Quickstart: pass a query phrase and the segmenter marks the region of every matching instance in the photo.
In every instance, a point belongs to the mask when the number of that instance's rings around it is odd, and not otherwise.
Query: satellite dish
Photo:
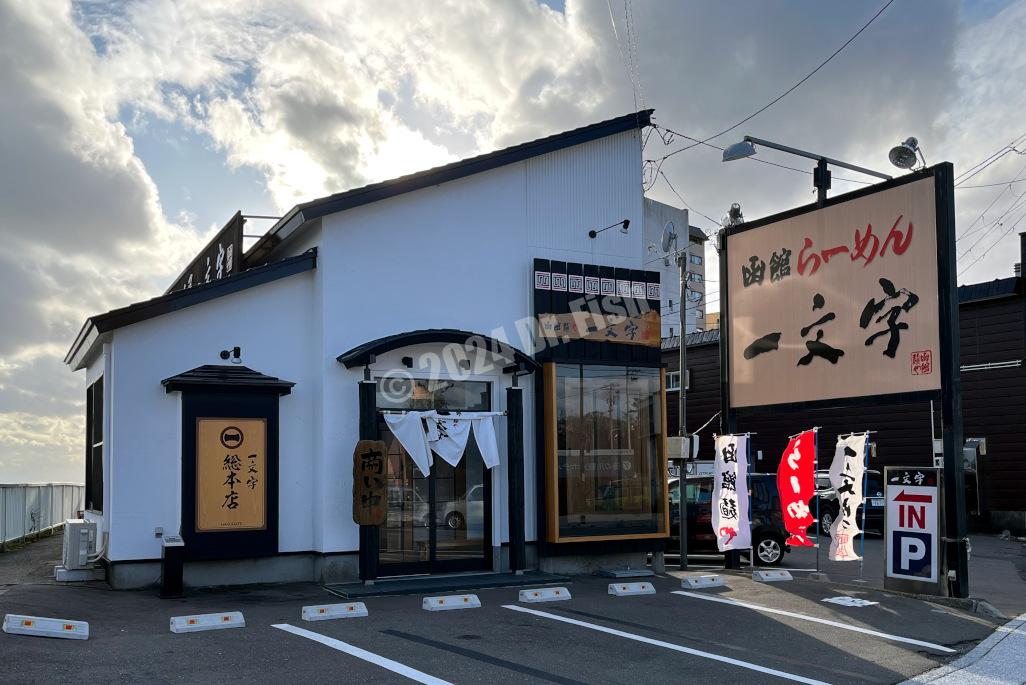
[[[664,226],[661,242],[661,246],[664,253],[671,253],[671,248],[677,241],[677,235],[675,231],[675,227],[672,221],[668,221]]]
[[[889,160],[895,166],[902,169],[910,169],[915,166],[918,160],[917,156],[918,142],[915,137],[910,137],[902,143],[892,148],[889,153]]]

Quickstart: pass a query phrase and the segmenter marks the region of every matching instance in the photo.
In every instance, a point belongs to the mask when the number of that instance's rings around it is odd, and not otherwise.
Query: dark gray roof
[[[652,109],[641,111],[462,160],[438,167],[335,194],[297,205],[290,210],[259,240],[245,254],[245,264],[258,264],[279,242],[278,231],[289,226],[297,226],[319,217],[393,197],[401,194],[455,180],[517,162],[626,131],[650,126]]]
[[[259,285],[316,268],[317,248],[312,248],[305,253],[244,271],[215,281],[184,290],[180,290],[91,317],[86,321],[65,357],[65,363],[69,363],[76,352],[86,339],[91,324],[100,334],[241,291]]]
[[[693,332],[687,335],[686,340],[687,348],[714,343],[719,343],[719,329],[715,328],[710,330]],[[662,338],[661,347],[663,351],[679,349],[680,343],[680,335],[676,335]]]
[[[236,292],[290,275],[316,268],[316,248],[311,248],[309,252],[268,264],[188,289],[180,290],[91,317],[93,323],[101,333]]]
[[[1022,277],[1012,277],[992,280],[994,281],[959,286],[958,290],[959,302],[964,303],[1006,297],[1023,294]]]
[[[691,240],[699,242],[704,242],[708,240],[709,236],[701,229],[693,225],[689,225],[689,235]]]
[[[208,390],[217,389],[245,389],[249,391],[275,392],[280,395],[288,395],[295,383],[257,372],[245,366],[232,364],[230,365],[204,365],[160,381],[168,393],[181,390],[196,389]]]

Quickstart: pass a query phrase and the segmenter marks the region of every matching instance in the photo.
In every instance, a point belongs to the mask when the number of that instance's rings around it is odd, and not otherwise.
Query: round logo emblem
[[[223,446],[228,449],[236,449],[242,445],[244,437],[242,432],[237,426],[228,426],[221,431],[220,437],[220,441]]]

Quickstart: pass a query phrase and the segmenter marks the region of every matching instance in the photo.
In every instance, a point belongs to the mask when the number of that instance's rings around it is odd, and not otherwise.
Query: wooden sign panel
[[[660,345],[661,323],[659,311],[649,311],[632,314],[596,315],[590,312],[579,312],[564,314],[539,314],[538,321],[541,336],[551,341],[561,342],[572,340],[584,340],[656,347]]]
[[[730,406],[750,407],[940,390],[940,286],[951,288],[950,282],[939,283],[937,199],[940,190],[931,176],[767,223],[755,222],[731,229],[727,238],[727,292]]]
[[[384,442],[379,440],[361,440],[357,444],[353,457],[353,520],[360,525],[380,525],[385,522],[388,502],[386,476],[386,448]]]
[[[197,418],[196,478],[196,527],[197,532],[263,530],[267,527],[266,419],[242,418]]]

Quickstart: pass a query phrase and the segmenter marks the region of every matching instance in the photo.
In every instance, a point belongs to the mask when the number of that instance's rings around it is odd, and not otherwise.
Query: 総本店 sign
[[[267,527],[266,450],[266,420],[250,418],[198,418],[197,423],[196,476],[196,532],[262,530]]]
[[[805,209],[728,229],[726,254],[729,391],[730,406],[738,408],[939,390],[942,386],[940,368],[941,338],[938,264],[939,234],[937,208],[940,195],[952,191],[940,187],[934,174],[913,180],[888,183],[882,188],[815,209]]]
[[[923,583],[937,583],[940,575],[938,552],[940,498],[939,468],[901,468],[887,467],[885,471],[886,519],[886,574],[885,587],[893,579]]]

